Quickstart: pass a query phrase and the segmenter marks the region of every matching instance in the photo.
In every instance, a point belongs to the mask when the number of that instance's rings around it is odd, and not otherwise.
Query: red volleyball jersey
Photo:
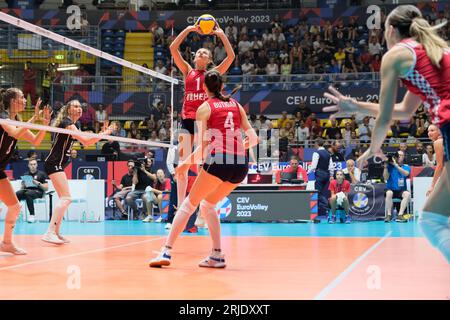
[[[210,107],[211,113],[207,125],[211,140],[210,149],[210,154],[222,154],[245,155],[245,151],[241,131],[241,116],[238,102],[234,99],[230,98],[230,100],[226,102],[216,98],[211,98],[207,100]]]
[[[410,92],[420,97],[423,101],[424,106],[427,108],[431,115],[432,122],[440,126],[450,122],[450,50],[446,50],[440,63],[440,68],[433,65],[429,58],[423,45],[412,39],[405,39],[396,45],[408,48],[414,54],[414,64],[405,76],[401,80]]]
[[[203,89],[205,70],[200,70],[192,69],[187,75],[185,79],[185,89],[183,102],[182,115],[182,119],[196,119],[196,112],[200,105],[208,99],[207,95]]]

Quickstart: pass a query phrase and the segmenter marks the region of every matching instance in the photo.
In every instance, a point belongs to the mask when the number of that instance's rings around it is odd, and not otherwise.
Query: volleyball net
[[[27,99],[27,108],[22,114],[22,120],[27,121],[34,113],[33,107],[39,97],[53,108],[53,117],[69,100],[79,100],[83,108],[83,113],[79,125],[85,137],[100,138],[97,134],[101,131],[103,121],[116,122],[120,128],[111,136],[102,136],[103,140],[94,146],[84,148],[85,150],[100,151],[105,140],[117,141],[125,152],[144,151],[149,148],[167,148],[173,143],[175,130],[177,125],[177,111],[181,109],[183,94],[183,82],[171,72],[171,54],[156,44],[150,31],[128,33],[123,30],[104,30],[91,26],[84,26],[71,30],[66,25],[37,26],[0,11],[0,56],[2,79],[1,84],[2,88],[15,87],[22,89]],[[12,124],[36,130],[45,130],[49,132],[41,145],[37,149],[49,149],[51,145],[51,133],[63,132],[56,128],[45,127],[28,123],[20,123],[9,120],[0,120],[0,124]],[[34,149],[28,142],[19,142],[19,149]],[[83,148],[82,144],[76,144],[74,148]]]

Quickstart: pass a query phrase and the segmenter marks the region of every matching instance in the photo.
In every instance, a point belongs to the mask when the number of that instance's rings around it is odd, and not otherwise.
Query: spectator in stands
[[[422,154],[422,158],[423,166],[428,167],[432,167],[436,166],[436,155],[434,152],[434,150],[433,145],[429,144],[426,148],[426,152]]]
[[[266,74],[269,76],[268,79],[271,82],[278,82],[279,80],[279,76],[278,78],[279,72],[279,67],[277,63],[275,63],[275,60],[272,56],[269,60],[269,64],[267,64],[266,69]]]
[[[286,56],[283,60],[283,61],[280,68],[281,73],[280,82],[290,82],[290,76],[292,72],[292,66],[289,62],[289,60]],[[290,88],[289,87],[287,84],[284,84],[282,88],[286,90]]]
[[[320,137],[322,137],[322,128],[318,119],[314,119],[311,121],[310,136],[310,140],[313,141]]]
[[[303,119],[307,119],[308,117],[312,116],[312,118],[311,120],[316,118],[316,114],[313,115],[312,111],[306,104],[305,100],[301,99],[303,100],[300,100],[299,104],[294,110],[294,115],[298,112],[300,112]]]
[[[49,103],[51,91],[50,93],[51,83],[52,85],[54,77],[54,73],[53,64],[49,63],[47,66],[46,70],[45,70],[43,75],[41,87],[42,87],[42,105],[45,105]]]
[[[308,175],[305,169],[300,165],[300,161],[298,157],[299,156],[291,156],[290,159],[290,166],[286,168],[277,174],[277,181],[281,183],[281,179],[287,179],[291,180],[292,179],[303,180],[304,184],[308,182]],[[287,175],[292,175],[288,178]]]
[[[351,184],[355,184],[360,182],[361,180],[361,171],[359,168],[355,167],[355,161],[349,158],[346,162],[346,167],[343,171],[346,180],[348,180]]]
[[[132,208],[135,215],[135,219],[138,219],[140,215],[138,209],[136,202],[137,199],[142,199],[145,194],[146,188],[154,183],[157,179],[154,173],[150,172],[152,164],[147,161],[144,163],[135,164],[135,167],[133,173],[132,183],[134,186],[134,190],[127,194],[125,200],[128,206]]]
[[[408,165],[411,152],[409,148],[408,147],[407,143],[403,142],[402,141],[399,145],[399,152],[400,150],[403,154],[404,155],[403,159],[403,163],[407,163]]]
[[[162,204],[163,196],[163,192],[170,192],[171,188],[171,183],[169,178],[166,178],[164,171],[162,169],[158,169],[156,173],[157,178],[152,188],[151,186],[147,186],[145,190],[145,194],[143,195],[143,199],[147,209],[147,216],[141,221],[145,222],[149,222],[153,220],[152,214],[152,208],[153,204],[158,205],[160,217],[154,222],[162,222],[162,217],[163,209]]]
[[[360,142],[365,142],[365,143],[370,141],[372,134],[373,127],[371,125],[370,127],[369,121],[370,121],[369,117],[365,117],[363,120],[363,124],[362,124],[358,127],[359,139],[362,141]]]
[[[351,126],[351,122],[349,121],[347,122],[345,122],[344,128],[341,129],[341,134],[344,141],[345,146],[348,147],[350,144],[350,140],[352,139],[351,135],[352,131]]]
[[[358,33],[358,26],[359,28],[357,21],[355,17],[350,17],[349,20],[349,22],[347,26],[348,34],[348,39],[352,41],[355,41],[357,37]]]
[[[319,46],[320,47],[316,50],[316,54],[320,61],[329,63],[330,61],[331,63],[332,55],[332,54],[330,50],[326,47],[326,45],[324,41],[320,41]]]
[[[160,140],[158,136],[158,134],[156,130],[154,130],[150,132],[150,135],[148,139],[147,140],[147,141],[154,142],[160,142]]]
[[[25,69],[23,73],[23,82],[24,80],[23,94],[26,99],[28,98],[28,95],[30,95],[31,103],[31,105],[35,105],[36,101],[36,83],[37,73],[35,69],[34,69],[31,61],[27,61],[25,65]]]
[[[295,42],[292,48],[291,48],[289,56],[290,56],[290,61],[291,65],[293,65],[297,62],[300,66],[302,64],[303,58],[303,50],[299,42]]]
[[[94,132],[94,128],[95,114],[93,110],[93,108],[89,107],[87,103],[82,103],[82,106],[81,104],[83,110],[82,115],[79,120],[81,127],[82,131],[90,131]]]
[[[251,63],[249,58],[245,58],[244,62],[241,66],[242,72],[244,76],[244,82],[251,82],[251,78],[248,76],[254,75],[255,73],[255,67],[253,63]]]
[[[325,26],[323,28],[324,40],[327,41],[331,41],[333,38],[333,27],[328,19],[327,21],[326,19]]]
[[[424,148],[423,143],[422,143],[418,141],[416,143],[416,154],[420,154],[421,155],[425,154],[425,152],[426,152]]]
[[[361,70],[361,66],[359,62],[355,59],[354,54],[348,53],[350,54],[346,54],[346,56],[344,64],[344,72],[349,73],[357,73]]]
[[[261,124],[260,120],[258,120],[256,115],[254,114],[250,114],[249,117],[249,122],[254,129],[258,131],[261,127]]]
[[[95,113],[95,125],[94,123],[95,128],[95,132],[99,132],[101,127],[103,127],[105,123],[108,123],[108,114],[106,110],[104,108],[103,104],[99,104]]]
[[[89,86],[90,80],[88,77],[90,76],[89,72],[85,69],[84,65],[79,65],[78,69],[74,72],[72,79],[73,84],[75,84],[73,88],[74,91],[87,91],[89,90]]]
[[[261,75],[265,75],[266,73],[266,68],[269,62],[264,50],[260,50],[262,51],[259,51],[258,56],[255,61],[256,63],[256,74]]]
[[[230,19],[230,20],[227,26],[224,31],[230,41],[236,43],[238,39],[238,30],[234,23],[233,19]]]
[[[300,145],[306,148],[307,146],[308,148],[308,141],[310,137],[309,127],[308,129],[307,125],[306,127],[305,120],[300,120],[299,125],[296,129],[296,138]]]
[[[101,151],[102,156],[103,155],[107,155],[112,156],[114,160],[119,160],[121,157],[121,153],[120,146],[119,142],[111,140],[108,140],[107,142],[103,144]]]
[[[292,124],[292,121],[287,121],[284,126],[280,130],[280,135],[287,136],[292,132],[293,134],[295,131],[295,129]]]
[[[345,52],[344,52],[342,47],[339,47],[337,52],[334,54],[334,58],[336,61],[340,70],[342,70],[342,68],[344,64],[346,56]]]
[[[241,40],[240,40],[238,44],[239,54],[239,59],[241,59],[248,51],[249,53],[252,47],[252,43],[249,40],[247,35],[243,35]]]
[[[277,128],[280,129],[285,127],[287,122],[288,122],[292,121],[288,118],[288,114],[287,111],[282,111],[281,119],[280,117],[277,121]]]
[[[381,67],[381,58],[379,54],[375,54],[370,64],[371,70],[371,72],[379,72]]]
[[[126,174],[122,176],[119,187],[116,185],[116,181],[112,180],[113,187],[116,191],[113,196],[116,205],[119,209],[121,214],[121,219],[126,218],[127,214],[126,210],[122,204],[122,200],[126,198],[128,194],[132,191],[132,179],[133,179],[135,163],[130,159],[127,163],[128,170]]]
[[[337,125],[337,121],[336,119],[332,119],[331,122],[331,127],[325,129],[325,136],[327,140],[334,140],[336,139],[336,135],[339,131],[340,133],[340,129]]]
[[[379,57],[382,53],[382,47],[379,42],[377,37],[375,36],[373,36],[370,41],[369,46],[369,52],[372,56],[379,55]]]
[[[331,156],[328,151],[324,147],[324,142],[322,139],[318,138],[316,142],[317,151],[313,153],[312,162],[308,174],[314,171],[315,175],[315,190],[318,190],[319,193],[318,198],[318,215],[326,215],[328,210],[328,191],[329,183],[333,178],[334,168]]]
[[[261,124],[260,130],[268,130],[272,129],[272,123],[270,119],[269,119],[265,116],[261,114],[259,118],[259,120]]]
[[[344,174],[342,170],[338,170],[336,173],[336,179],[330,182],[329,186],[329,190],[331,194],[329,201],[331,209],[330,215],[328,217],[328,223],[335,223],[336,219],[336,210],[342,208],[344,209],[345,213],[345,221],[341,217],[341,222],[350,223],[349,208],[348,194],[350,193],[350,182],[344,179]]]
[[[263,49],[264,45],[261,39],[260,39],[255,35],[252,40],[252,45],[251,49],[253,53],[253,56],[257,56],[258,52]]]
[[[83,161],[78,155],[78,153],[76,149],[71,149],[70,154],[70,161],[73,162],[79,162]]]
[[[385,181],[387,181],[386,202],[386,213],[385,222],[390,222],[392,219],[392,213],[393,199],[401,199],[401,203],[396,222],[407,222],[408,220],[403,216],[410,199],[410,194],[407,190],[407,178],[409,177],[411,169],[408,165],[404,164],[405,154],[403,151],[398,151],[395,156],[391,157],[392,161],[386,161],[384,164],[383,176]]]
[[[346,160],[341,152],[341,144],[340,142],[336,140],[337,141],[333,141],[331,145],[331,160],[335,163],[342,162]]]
[[[30,176],[32,181],[32,185],[28,187],[22,179],[21,189],[16,192],[16,195],[19,201],[25,200],[29,211],[29,215],[27,220],[29,223],[33,223],[36,221],[35,216],[35,212],[33,200],[43,198],[45,193],[48,189],[48,183],[45,181],[48,179],[47,175],[43,172],[38,170],[38,162],[34,159],[30,159],[28,165],[29,170],[21,176]]]
[[[116,131],[111,134],[117,136],[122,137],[126,137],[127,135],[127,134],[120,121],[115,121],[115,126],[117,129]]]
[[[140,140],[141,139],[141,135],[138,129],[137,125],[133,120],[130,125],[130,128],[127,137],[129,138],[136,139]]]
[[[328,67],[327,72],[329,73],[336,74],[341,73],[341,66],[337,63],[336,59],[332,58],[329,66]]]
[[[218,41],[217,45],[214,49],[213,54],[214,58],[214,62],[217,66],[218,65],[226,58],[227,54],[222,42],[220,41]]]

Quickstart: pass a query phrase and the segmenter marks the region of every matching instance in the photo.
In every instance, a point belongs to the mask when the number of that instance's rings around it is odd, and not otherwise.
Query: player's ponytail
[[[241,85],[239,85],[233,89],[229,95],[223,95],[222,92],[223,82],[222,77],[219,72],[215,70],[210,70],[212,71],[208,71],[205,75],[205,84],[209,91],[213,93],[216,98],[221,100],[224,101],[229,101],[232,96],[241,88]]]
[[[437,34],[437,30],[445,26],[445,22],[435,26],[430,26],[427,20],[424,19],[420,10],[416,7],[412,5],[400,5],[389,14],[387,18],[387,23],[397,29],[401,38],[408,38],[412,37],[424,46],[428,56],[433,65],[440,67],[440,62],[445,51],[448,47],[446,41]]]
[[[410,35],[423,45],[432,64],[436,66],[436,67],[440,67],[440,62],[444,53],[444,49],[448,48],[446,41],[437,34],[437,30],[445,26],[446,22],[440,24],[435,26],[430,26],[427,20],[420,18],[413,18],[410,28]]]

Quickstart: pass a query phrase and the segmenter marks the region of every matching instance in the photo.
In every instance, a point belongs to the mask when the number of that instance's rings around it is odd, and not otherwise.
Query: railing
[[[226,89],[232,88],[235,84],[243,84],[243,90],[248,91],[259,90],[263,86],[269,86],[274,89],[287,91],[301,89],[306,89],[312,85],[324,87],[329,84],[346,85],[357,85],[378,86],[379,80],[379,73],[341,73],[339,74],[302,74],[280,75],[235,75],[229,74],[225,76]],[[141,92],[170,91],[170,86],[167,82],[145,75],[139,76],[114,76],[69,77],[65,76],[63,82],[56,86],[61,86],[66,90],[80,90],[80,85],[83,90],[89,91],[92,90],[101,90],[105,91],[110,90],[124,92]],[[177,90],[183,89],[183,79],[179,78],[181,84],[177,86]]]

